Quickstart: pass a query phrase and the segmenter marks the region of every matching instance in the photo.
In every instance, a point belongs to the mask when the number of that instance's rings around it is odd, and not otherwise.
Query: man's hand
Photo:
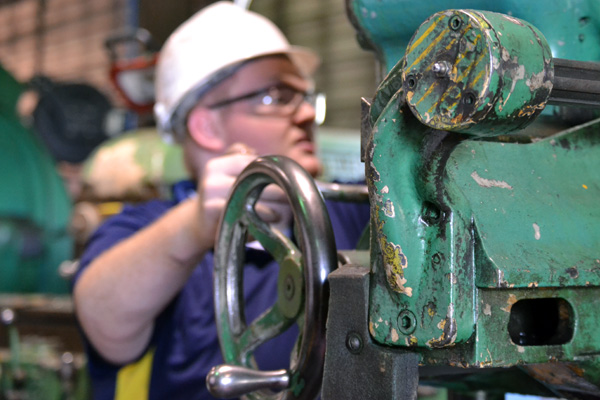
[[[232,188],[239,175],[257,156],[253,150],[242,144],[233,144],[224,155],[210,160],[207,164],[198,185],[199,205],[201,209],[202,220],[204,224],[202,228],[206,236],[202,239],[207,241],[212,240],[213,246],[219,220],[224,210]],[[282,190],[274,185],[269,185],[262,193],[260,199],[255,208],[260,217],[266,222],[276,224],[288,224],[290,212],[286,197]]]

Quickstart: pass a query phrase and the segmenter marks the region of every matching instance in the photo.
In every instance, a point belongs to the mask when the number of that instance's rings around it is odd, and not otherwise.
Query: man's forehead
[[[233,97],[241,95],[280,83],[284,83],[304,92],[312,89],[313,81],[302,76],[299,70],[287,56],[282,54],[278,54],[259,58],[247,61],[230,76],[220,82],[204,95],[202,101],[203,103],[210,102],[214,103],[222,100],[227,97]]]
[[[309,81],[301,74],[299,70],[287,56],[283,55],[272,56],[264,57],[249,61],[233,75],[231,81],[237,86],[243,86],[256,89],[263,87],[266,85],[282,82],[295,86],[307,86]]]

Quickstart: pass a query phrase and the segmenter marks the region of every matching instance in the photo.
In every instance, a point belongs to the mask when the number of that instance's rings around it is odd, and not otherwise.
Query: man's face
[[[217,114],[219,133],[225,142],[226,148],[235,143],[242,143],[250,147],[259,155],[283,155],[294,159],[312,175],[316,176],[321,171],[321,164],[315,153],[315,145],[313,141],[315,110],[311,104],[305,101],[302,95],[310,89],[311,84],[301,76],[294,64],[285,57],[278,56],[258,59],[245,65],[230,78],[225,89],[212,96],[211,104],[228,103],[224,106],[210,110]],[[274,89],[275,93],[287,93],[289,98],[296,93],[295,101],[287,107],[278,108],[264,102],[264,96],[260,95],[229,103],[226,101],[274,87],[283,89]]]

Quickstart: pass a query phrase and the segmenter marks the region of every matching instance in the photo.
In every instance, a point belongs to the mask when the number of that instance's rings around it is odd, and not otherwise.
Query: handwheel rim
[[[246,397],[252,399],[306,399],[316,397],[321,383],[325,350],[325,327],[328,295],[327,276],[337,265],[335,245],[332,228],[322,197],[311,176],[294,161],[287,157],[260,157],[249,165],[240,175],[234,186],[220,225],[215,254],[215,313],[221,349],[225,363],[256,368],[252,356],[244,360],[236,342],[248,327],[245,320],[242,284],[245,237],[253,207],[264,187],[272,183],[281,187],[286,194],[294,216],[304,271],[304,307],[301,313],[304,317],[296,347],[291,356],[289,372],[291,384],[291,389],[276,394],[264,391],[250,393]]]

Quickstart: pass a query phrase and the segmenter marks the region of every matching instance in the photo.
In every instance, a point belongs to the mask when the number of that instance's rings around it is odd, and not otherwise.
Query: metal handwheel
[[[287,157],[272,157],[258,158],[244,170],[236,182],[222,219],[215,252],[214,291],[217,328],[225,365],[214,367],[207,377],[207,386],[214,396],[226,398],[244,395],[248,399],[314,399],[318,394],[322,378],[325,350],[325,328],[328,297],[325,282],[328,275],[337,265],[335,243],[330,221],[322,197],[311,176],[294,161]],[[279,263],[277,302],[248,326],[244,313],[243,282],[244,253],[247,234],[252,235]],[[285,191],[293,213],[298,246],[282,233],[263,221],[253,208],[263,189],[273,182]],[[299,325],[300,332],[291,355],[289,370],[259,371],[252,354],[257,347],[284,332],[295,323]]]

